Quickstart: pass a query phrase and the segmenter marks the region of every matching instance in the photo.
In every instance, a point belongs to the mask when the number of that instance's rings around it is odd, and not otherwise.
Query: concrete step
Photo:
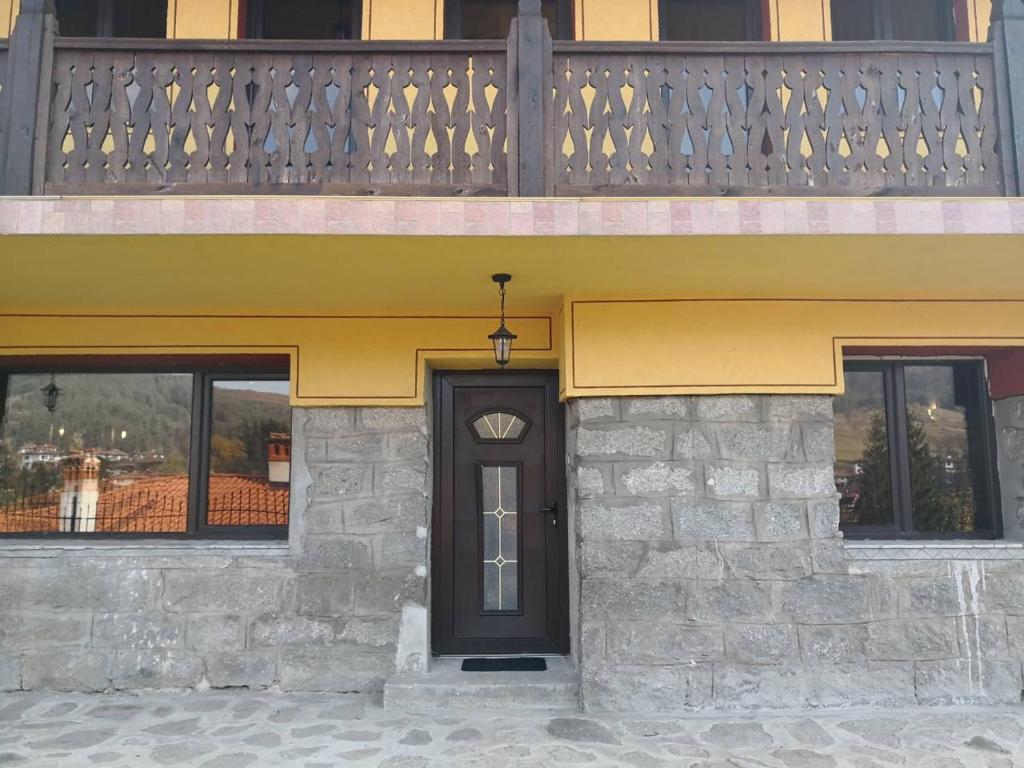
[[[395,675],[386,681],[384,688],[384,708],[392,710],[427,711],[493,709],[535,710],[540,709],[579,709],[579,673],[570,659],[563,657],[546,657],[549,670],[542,672],[462,672],[462,657],[442,657],[432,660],[428,673],[406,673]]]

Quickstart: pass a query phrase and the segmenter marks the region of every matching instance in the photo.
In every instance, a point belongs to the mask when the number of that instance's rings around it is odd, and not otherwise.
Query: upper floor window
[[[659,0],[660,38],[667,41],[736,41],[761,40],[763,35],[762,0]]]
[[[260,371],[226,372],[222,369],[173,367],[162,370],[61,371],[0,373],[0,534],[156,535],[201,536],[233,535],[274,537],[286,535],[289,513],[291,423],[287,375]]]
[[[845,394],[835,399],[836,486],[841,498],[841,526],[847,537],[906,537],[910,538],[993,537],[1000,533],[999,499],[994,470],[994,447],[991,412],[981,363],[925,360],[912,362],[848,361],[845,366]]]
[[[56,0],[56,8],[59,34],[69,37],[106,37],[165,38],[167,30],[167,0]]]
[[[505,39],[508,35],[511,21],[517,14],[519,0],[445,0],[445,39]],[[573,22],[571,0],[542,0],[542,15],[548,22],[552,39],[571,39]]]
[[[247,37],[254,39],[359,39],[362,31],[362,3],[358,0],[248,0],[246,5]]]
[[[831,0],[832,36],[835,41],[862,40],[954,41],[957,37],[953,0]]]

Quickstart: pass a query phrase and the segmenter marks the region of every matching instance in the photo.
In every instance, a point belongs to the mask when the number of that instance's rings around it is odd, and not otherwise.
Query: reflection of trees
[[[963,456],[953,457],[952,472],[946,469],[944,457],[936,457],[930,449],[928,437],[920,421],[908,413],[907,424],[907,442],[909,457],[911,494],[914,529],[920,532],[968,532],[974,530],[975,504],[968,463]],[[873,418],[860,466],[861,470],[857,482],[859,497],[856,506],[856,522],[861,525],[886,524],[893,522],[887,429],[884,418],[879,414]]]
[[[211,471],[215,473],[238,474],[258,477],[267,475],[268,467],[268,443],[270,432],[290,432],[290,427],[286,422],[270,418],[246,419],[237,431],[222,432],[211,437]]]
[[[944,459],[932,454],[924,427],[919,420],[908,414],[908,448],[910,460],[911,489],[914,526],[917,531],[944,532],[972,531],[974,527],[974,499],[966,461],[955,459],[953,473],[946,473]]]
[[[860,464],[860,472],[857,483],[860,494],[856,507],[856,523],[863,525],[890,524],[893,520],[890,470],[888,448],[888,439],[885,420],[883,414],[875,414],[872,420],[867,442]]]

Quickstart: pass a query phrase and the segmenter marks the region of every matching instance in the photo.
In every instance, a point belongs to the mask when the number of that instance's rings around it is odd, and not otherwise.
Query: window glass
[[[880,33],[875,31],[878,27],[874,14],[874,3],[870,0],[832,0],[831,5],[832,33],[832,40],[839,41],[872,40],[881,37]]]
[[[120,37],[162,38],[166,37],[167,20],[167,0],[114,0],[113,7],[113,36]]]
[[[57,0],[56,7],[59,33],[63,36],[74,37],[91,37],[99,35],[100,0]]]
[[[951,41],[955,39],[955,27],[952,0],[831,0],[832,34],[833,40],[879,40],[888,39],[922,41]]]
[[[892,501],[890,460],[888,446],[884,376],[881,371],[848,371],[845,376],[846,392],[834,400],[836,457],[835,476],[837,490],[840,495],[841,523],[845,525],[891,525],[895,522]]]
[[[456,0],[452,0],[455,19],[451,19],[453,29],[448,30],[447,36],[462,39],[505,39],[508,35],[511,21],[517,14],[518,0]],[[548,22],[551,35],[556,38],[567,36],[560,28],[559,19],[559,3],[555,0],[542,0],[542,15]]]
[[[259,14],[262,5],[262,16],[259,27],[252,33],[265,39],[357,39],[361,33],[358,3],[353,0],[261,0],[253,5],[253,10]]]
[[[59,391],[51,395],[52,412],[47,406],[48,375],[10,375],[0,431],[0,532],[51,532],[84,533],[119,532],[185,533],[188,512],[192,387],[192,374],[115,373],[111,374],[57,374],[51,382]]]
[[[166,37],[167,13],[167,0],[57,0],[56,7],[59,31],[62,36],[77,37],[113,36],[118,37],[161,38]]]
[[[751,22],[755,11],[748,0],[666,0],[662,5],[662,39],[686,41],[739,41],[755,39],[759,34]]]
[[[892,38],[899,40],[938,41],[951,41],[955,39],[952,5],[949,0],[898,0],[890,3],[892,18]]]
[[[975,530],[976,500],[969,436],[969,422],[978,416],[968,413],[968,405],[973,403],[973,397],[963,401],[958,397],[954,368],[947,366],[908,366],[904,369],[907,410],[907,440],[914,529],[920,532],[971,532]]]
[[[212,526],[267,525],[287,525],[288,519],[291,437],[291,414],[289,402],[289,385],[287,381],[243,380],[215,380],[212,386],[210,442],[210,463],[207,488],[207,524]]]

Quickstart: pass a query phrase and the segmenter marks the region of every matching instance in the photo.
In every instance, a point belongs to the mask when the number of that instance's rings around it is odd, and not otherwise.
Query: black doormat
[[[522,672],[543,671],[547,670],[546,660],[542,658],[519,657],[521,658],[467,658],[462,661],[462,671],[471,672],[498,672],[503,671]]]

